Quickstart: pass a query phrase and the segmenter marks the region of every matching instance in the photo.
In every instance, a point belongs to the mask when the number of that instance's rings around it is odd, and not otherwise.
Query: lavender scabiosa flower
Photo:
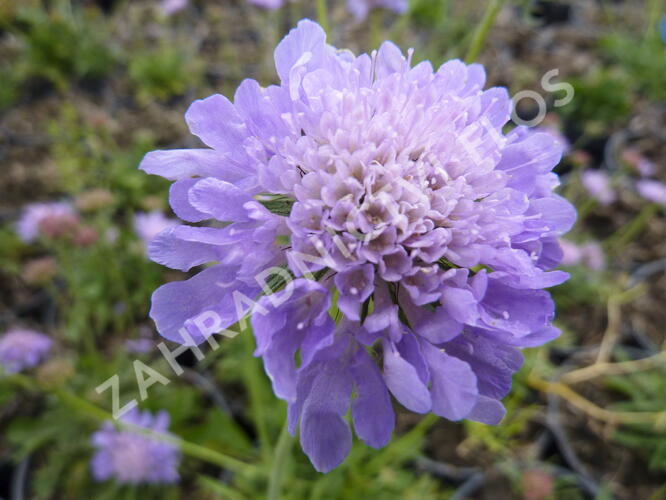
[[[632,147],[628,147],[622,151],[621,157],[622,161],[635,170],[643,177],[647,177],[655,174],[655,164],[643,156],[639,151]]]
[[[135,216],[134,227],[136,233],[146,246],[147,248],[150,243],[158,234],[167,229],[172,228],[178,225],[178,221],[167,217],[159,211],[152,211],[145,213],[137,213]]]
[[[161,0],[159,7],[163,15],[168,16],[174,15],[187,7],[189,0]]]
[[[284,4],[284,0],[248,0],[249,3],[254,5],[260,7],[271,10],[275,10],[279,8]]]
[[[7,373],[16,373],[34,367],[46,359],[51,349],[53,343],[50,337],[42,333],[30,330],[20,329],[13,329],[4,334],[0,339],[0,364]]]
[[[26,206],[16,226],[16,230],[18,235],[21,240],[27,243],[31,242],[42,236],[56,237],[72,231],[79,221],[79,218],[71,204],[67,202],[48,202],[44,203],[33,203]]]
[[[655,180],[643,179],[636,182],[636,188],[638,192],[642,197],[651,202],[664,206],[666,206],[666,184]]]
[[[384,8],[392,11],[398,14],[404,13],[408,7],[408,0],[347,0],[347,7],[350,13],[355,17],[357,21],[361,21],[365,19],[370,11],[375,8]]]
[[[599,243],[593,241],[580,245],[578,245],[568,240],[562,239],[560,243],[563,254],[561,261],[562,266],[573,266],[582,264],[593,270],[598,271],[602,270],[605,266],[605,255]]]
[[[602,171],[589,169],[582,173],[581,177],[581,181],[588,194],[603,205],[609,205],[615,201],[616,195],[611,185],[609,175]]]
[[[186,114],[187,124],[209,148],[150,152],[140,165],[144,171],[171,179],[170,204],[178,216],[188,222],[214,221],[213,227],[178,226],[160,234],[151,244],[150,255],[158,263],[185,271],[210,261],[216,262],[188,280],[164,285],[153,294],[151,314],[162,336],[180,343],[198,342],[236,322],[262,290],[267,271],[293,274],[294,280],[271,289],[253,305],[250,315],[257,348],[277,396],[288,401],[289,431],[300,429],[301,445],[318,471],[329,471],[345,459],[353,438],[345,417],[349,408],[356,435],[372,448],[387,445],[395,420],[390,394],[411,411],[496,424],[505,414],[500,400],[510,390],[512,374],[522,365],[520,348],[540,345],[559,336],[552,324],[554,305],[546,288],[566,281],[568,274],[554,269],[562,255],[557,238],[568,230],[576,219],[572,205],[552,192],[559,180],[551,170],[561,159],[561,148],[551,136],[518,128],[505,135],[502,131],[510,115],[511,101],[505,88],[483,89],[486,77],[482,66],[453,60],[434,70],[428,61],[411,67],[411,51],[406,58],[394,44],[386,41],[377,52],[355,56],[327,45],[323,29],[305,19],[276,47],[275,62],[281,84],[262,88],[254,79],[242,82],[232,102],[219,94],[193,103]]]
[[[153,436],[143,435],[135,431],[116,428],[112,422],[108,421],[92,437],[92,444],[96,450],[91,462],[93,476],[98,482],[114,478],[120,484],[150,484],[173,483],[180,479],[177,470],[181,456],[178,447]],[[164,410],[153,415],[148,411],[142,412],[135,408],[119,418],[121,422],[148,429],[158,433],[167,434],[170,421],[169,414]]]

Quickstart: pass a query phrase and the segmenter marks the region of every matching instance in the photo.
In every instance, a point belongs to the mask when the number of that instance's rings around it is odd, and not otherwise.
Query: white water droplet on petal
[[[301,330],[303,329],[305,325],[304,322],[299,322],[296,326],[297,330]]]

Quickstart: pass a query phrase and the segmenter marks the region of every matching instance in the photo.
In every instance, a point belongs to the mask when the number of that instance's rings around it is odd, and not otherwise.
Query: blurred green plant
[[[195,87],[200,81],[203,70],[203,64],[196,57],[187,53],[176,44],[161,44],[157,49],[137,53],[129,61],[129,77],[136,89],[138,98],[143,104],[155,99],[162,100],[182,94],[189,88]]]
[[[625,399],[621,402],[612,405],[613,409],[622,411],[663,412],[666,408],[666,366],[662,366],[649,371],[622,376],[614,376],[606,378],[605,383],[609,388],[621,394]],[[650,470],[666,472],[666,419],[656,425],[637,425],[625,426],[617,430],[613,435],[613,439],[623,445],[634,449],[644,457]]]
[[[644,40],[639,40],[627,34],[613,33],[602,38],[600,44],[601,50],[611,61],[622,67],[636,92],[644,93],[648,98],[658,101],[666,101],[666,73],[659,68],[666,68],[666,48],[659,38],[648,37]]]
[[[13,69],[16,77],[25,80],[31,77],[42,77],[54,84],[58,89],[65,90],[72,79],[99,81],[110,73],[117,59],[106,24],[96,9],[72,9],[69,0],[59,0],[53,4],[49,10],[32,6],[17,9],[14,17],[5,22],[9,30],[14,33],[22,45],[24,52]]]
[[[630,113],[632,104],[631,95],[627,90],[630,85],[631,81],[625,72],[609,69],[603,69],[599,68],[580,78],[571,79],[569,83],[574,87],[574,97],[571,103],[562,108],[562,112],[570,122],[575,123],[578,128],[592,136],[608,133],[609,129],[620,124]]]
[[[148,176],[136,168],[145,153],[155,148],[153,133],[146,129],[138,129],[125,139],[130,144],[119,144],[118,138],[104,122],[113,120],[105,114],[97,125],[83,116],[74,103],[63,104],[57,117],[48,126],[48,131],[52,144],[51,155],[58,168],[60,186],[63,191],[73,195],[77,194],[87,188],[105,188],[112,192],[116,198],[116,204],[130,213],[141,207],[146,198],[152,195],[164,196],[167,190],[168,182],[155,176]]]

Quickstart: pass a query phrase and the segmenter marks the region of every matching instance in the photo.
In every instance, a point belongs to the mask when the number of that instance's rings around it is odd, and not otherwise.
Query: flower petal
[[[162,336],[175,342],[184,343],[183,335],[179,331],[184,327],[196,343],[200,343],[209,335],[201,330],[211,323],[205,321],[201,326],[197,322],[214,318],[220,329],[228,327],[238,321],[233,292],[236,291],[252,298],[260,291],[259,285],[253,286],[238,282],[236,278],[236,268],[218,265],[206,269],[188,280],[168,283],[157,289],[153,294],[150,315],[155,322],[158,330]]]
[[[191,132],[196,135],[208,146],[220,152],[239,154],[245,156],[242,144],[246,134],[245,124],[232,103],[225,97],[219,94],[215,94],[207,98],[194,101],[187,110],[185,118]]]
[[[352,401],[352,416],[356,433],[366,444],[375,448],[383,447],[389,442],[395,423],[395,418],[389,394],[380,372],[375,363],[365,350],[361,347],[355,356],[350,368],[358,396]]]
[[[432,398],[432,412],[450,420],[459,420],[465,418],[472,410],[478,401],[477,378],[469,364],[440,350],[426,341],[422,341],[421,346],[430,370],[432,382],[431,392]]]
[[[248,221],[248,211],[244,208],[244,204],[254,200],[246,192],[227,182],[212,178],[206,178],[196,183],[189,191],[189,200],[192,206],[201,212],[209,214],[216,219],[222,221]]]
[[[430,394],[426,385],[421,379],[415,367],[403,357],[393,342],[384,341],[384,379],[388,388],[398,401],[409,410],[419,413],[427,413],[431,408],[432,403]]]
[[[320,472],[327,472],[338,466],[346,457],[351,449],[352,439],[351,431],[344,418],[348,409],[352,388],[352,379],[350,373],[339,363],[331,363],[322,367],[313,381],[311,390],[303,405],[300,428],[300,435],[303,451],[307,454],[316,470]]]

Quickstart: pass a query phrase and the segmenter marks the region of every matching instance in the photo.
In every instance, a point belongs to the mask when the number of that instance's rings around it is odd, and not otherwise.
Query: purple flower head
[[[33,203],[26,206],[16,226],[16,230],[21,240],[27,243],[35,240],[41,236],[55,237],[71,231],[74,226],[78,224],[78,216],[70,203],[66,202],[49,202],[45,203]]]
[[[361,21],[365,19],[370,11],[375,8],[384,8],[392,11],[398,14],[404,13],[408,7],[408,0],[347,0],[347,7],[350,13],[355,17],[357,21]]]
[[[573,266],[577,265],[581,263],[583,257],[583,253],[580,246],[575,243],[565,239],[561,239],[559,242],[562,252],[561,265],[566,266]]]
[[[279,8],[284,4],[284,0],[248,0],[248,2],[256,6],[271,10],[275,10]]]
[[[637,181],[636,186],[637,190],[642,197],[651,202],[661,205],[666,206],[666,184],[659,181],[645,179]]]
[[[34,367],[46,359],[51,349],[53,343],[50,337],[41,333],[29,330],[17,329],[13,329],[3,335],[0,339],[0,364],[7,373],[16,373]]]
[[[605,256],[603,250],[598,242],[589,242],[582,245],[578,245],[568,240],[562,239],[560,245],[562,249],[563,255],[561,262],[562,266],[573,266],[582,264],[597,272],[605,268]]]
[[[628,147],[622,151],[621,157],[622,161],[635,170],[643,177],[654,175],[656,170],[654,163],[653,163],[642,155],[639,151],[632,147]]]
[[[146,213],[136,213],[134,224],[136,233],[146,246],[147,248],[150,243],[158,234],[167,229],[172,228],[178,225],[178,221],[165,216],[159,211],[153,211]]]
[[[615,201],[616,195],[611,185],[609,175],[602,171],[588,169],[581,174],[581,181],[583,186],[587,191],[590,196],[594,198],[603,205],[609,205]]]
[[[112,478],[122,484],[148,484],[171,483],[178,481],[179,477],[177,470],[181,456],[179,449],[174,445],[154,437],[123,429],[118,429],[112,422],[108,421],[92,437],[92,444],[96,451],[91,461],[93,477],[98,481],[104,481]],[[120,418],[121,422],[145,428],[160,433],[167,434],[170,419],[167,411],[160,411],[153,416],[150,412],[142,412],[135,408]]]
[[[210,227],[182,225],[160,234],[150,246],[153,260],[181,271],[212,261],[217,262],[186,281],[165,284],[154,293],[151,314],[162,336],[178,342],[198,342],[236,322],[249,308],[258,350],[276,394],[288,402],[291,433],[299,427],[302,446],[318,471],[329,471],[345,459],[353,438],[345,417],[350,407],[355,434],[369,446],[380,447],[388,443],[395,423],[390,394],[411,411],[436,414],[452,420],[468,419],[497,424],[505,412],[500,400],[510,391],[511,377],[523,362],[518,348],[541,345],[560,334],[551,324],[555,307],[546,288],[564,282],[569,275],[555,269],[562,255],[557,239],[575,222],[575,209],[552,191],[559,182],[552,170],[561,158],[561,146],[549,135],[518,128],[505,135],[502,131],[510,116],[511,101],[505,88],[486,89],[483,66],[452,60],[435,70],[427,61],[411,67],[411,51],[406,58],[396,46],[386,41],[377,52],[356,56],[327,45],[324,32],[317,24],[304,19],[278,46],[274,55],[281,84],[262,88],[254,79],[242,82],[232,102],[219,94],[193,103],[185,115],[189,126],[208,148],[150,152],[143,160],[141,169],[174,180],[169,199],[176,215],[189,222],[213,221]],[[266,281],[275,285],[251,307]],[[281,286],[273,278],[287,274],[297,278]]]
[[[189,0],[162,0],[159,7],[161,12],[166,16],[170,16],[179,12],[187,7]]]

